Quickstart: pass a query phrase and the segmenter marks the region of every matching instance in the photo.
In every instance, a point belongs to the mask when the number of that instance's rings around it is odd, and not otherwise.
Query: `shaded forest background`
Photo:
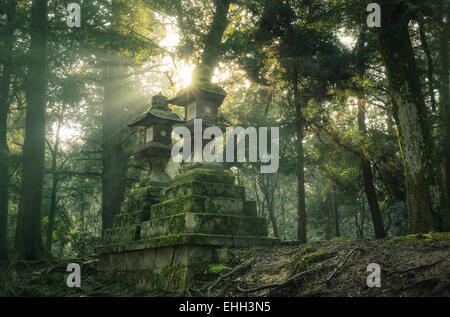
[[[368,1],[282,0],[113,0],[77,1],[81,8],[81,28],[69,28],[66,23],[66,7],[71,1],[44,0],[22,1],[0,0],[0,259],[14,262],[55,256],[68,257],[89,255],[100,241],[103,230],[110,227],[127,192],[148,174],[147,167],[131,156],[131,147],[143,137],[125,125],[149,107],[150,97],[160,92],[170,98],[189,83],[190,73],[197,64],[208,64],[214,71],[210,77],[229,93],[220,109],[220,121],[231,126],[280,127],[280,168],[278,173],[261,175],[258,164],[237,163],[229,165],[239,184],[245,185],[249,198],[256,200],[259,215],[268,218],[271,236],[304,242],[341,237],[365,238],[412,233],[450,231],[449,196],[450,115],[448,45],[449,41],[448,0],[380,0],[382,28],[368,28],[366,24]],[[174,107],[173,111],[182,114],[181,109]]]

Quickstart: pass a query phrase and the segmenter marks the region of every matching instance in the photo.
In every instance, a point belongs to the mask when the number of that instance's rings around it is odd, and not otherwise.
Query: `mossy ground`
[[[2,269],[0,279],[0,296],[190,296],[206,296],[208,287],[218,280],[210,292],[210,296],[450,296],[450,233],[430,233],[431,234],[412,235],[379,240],[349,240],[337,239],[296,246],[281,246],[271,249],[259,248],[250,248],[230,251],[232,255],[224,261],[206,266],[197,272],[198,276],[197,283],[189,291],[169,293],[156,290],[144,290],[137,288],[135,284],[101,276],[96,270],[97,259],[94,257],[47,263],[20,262],[14,270]],[[82,285],[80,289],[67,287],[65,281],[67,276],[66,267],[69,262],[81,263],[82,270]],[[381,288],[369,288],[366,283],[367,276],[371,273],[366,271],[368,263],[378,263],[381,267]],[[249,293],[241,293],[236,286],[246,289],[274,283],[283,285]],[[340,266],[353,248],[363,249],[353,253],[341,268]],[[340,268],[329,282],[324,282],[339,266]],[[291,277],[300,274],[300,277],[284,284]],[[309,273],[301,276],[302,271]],[[194,293],[194,289],[202,291]]]

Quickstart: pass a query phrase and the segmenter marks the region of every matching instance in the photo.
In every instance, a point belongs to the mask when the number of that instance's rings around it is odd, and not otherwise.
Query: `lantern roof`
[[[151,108],[135,118],[132,123],[128,124],[129,127],[140,129],[144,129],[149,126],[153,123],[158,122],[164,122],[173,123],[184,122],[177,114],[170,111],[168,107],[168,102],[166,97],[160,93],[152,97]]]
[[[205,65],[198,65],[194,71],[193,74],[192,84],[188,87],[180,91],[175,98],[168,100],[168,103],[180,106],[185,107],[190,103],[196,99],[206,99],[213,100],[217,101],[220,107],[226,95],[226,91],[216,84],[212,83],[209,78],[210,74],[210,68]]]

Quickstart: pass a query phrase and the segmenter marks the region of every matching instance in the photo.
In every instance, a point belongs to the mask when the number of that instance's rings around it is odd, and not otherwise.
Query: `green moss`
[[[159,287],[165,289],[178,290],[184,288],[186,281],[186,265],[179,264],[175,266],[167,266],[163,268],[159,274],[162,280],[163,287]]]
[[[350,240],[343,237],[334,237],[329,241],[334,242],[344,242]]]
[[[217,214],[211,213],[190,213],[182,212],[164,217],[158,218],[142,223],[142,228],[141,237],[146,238],[155,237],[159,235],[166,235],[170,233],[182,233],[186,232],[210,234],[246,236],[267,236],[267,220],[264,218]]]
[[[183,181],[169,187],[163,190],[162,195],[164,201],[170,199],[175,198],[181,196],[190,195],[214,197],[237,199],[245,199],[245,190],[243,186],[236,185],[227,183],[223,183],[193,180],[187,182]]]
[[[317,248],[313,246],[306,246],[303,250],[302,252],[305,254],[311,253],[315,251],[316,251]]]
[[[184,172],[173,179],[172,184],[190,183],[195,181],[202,182],[223,183],[230,184],[234,184],[234,176],[229,171],[209,169],[199,168],[194,168]]]
[[[153,219],[162,218],[179,214],[187,212],[200,212],[200,213],[204,211],[204,201],[208,198],[205,196],[193,195],[190,194],[186,195],[168,199],[158,204],[154,204],[151,208],[151,218]]]
[[[220,264],[210,264],[208,267],[208,272],[214,274],[218,274],[222,272],[227,266],[223,263],[218,263]]]
[[[241,248],[246,248],[257,245],[268,247],[271,247],[280,242],[279,240],[267,237],[255,236],[243,236],[225,235],[194,233],[182,233],[180,234],[173,234],[150,238],[144,238],[140,240],[109,244],[104,244],[96,249],[98,253],[110,253],[164,247],[178,245],[202,245],[225,246],[231,246]]]
[[[450,234],[449,232],[445,233],[426,233],[414,234],[403,236],[396,236],[391,238],[390,241],[395,242],[395,241],[414,242],[421,240],[449,240],[450,238]]]
[[[333,254],[325,252],[313,252],[315,253],[308,254],[302,257],[301,261],[297,264],[296,272],[297,271],[303,271],[315,264],[322,262],[329,259],[334,256],[333,255]]]
[[[302,296],[307,297],[316,297],[325,296],[329,293],[324,288],[322,285],[315,288],[310,291],[308,291],[302,294]]]
[[[317,252],[310,254],[306,255],[302,258],[302,262],[306,264],[307,265],[309,265],[321,262],[330,258],[330,254],[325,252]]]

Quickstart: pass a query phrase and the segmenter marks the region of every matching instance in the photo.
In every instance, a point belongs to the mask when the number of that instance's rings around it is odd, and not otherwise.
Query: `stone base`
[[[181,290],[201,277],[202,267],[219,262],[219,252],[225,248],[272,247],[280,243],[278,239],[268,238],[267,221],[264,217],[257,217],[256,202],[246,200],[244,186],[235,185],[234,176],[229,172],[219,169],[201,168],[197,167],[185,171],[173,179],[167,187],[163,188],[143,182],[143,186],[132,193],[124,204],[124,212],[114,218],[113,229],[106,230],[102,245],[95,249],[100,255],[99,271],[126,279],[142,287],[163,290]]]
[[[205,266],[223,261],[224,248],[243,248],[253,246],[273,247],[281,242],[277,239],[254,237],[244,237],[209,235],[185,234],[136,241],[123,244],[111,245],[98,249],[101,253],[98,270],[104,274],[135,283],[137,287],[141,288],[171,291],[179,291],[192,284],[201,277],[202,270]]]
[[[171,247],[155,248],[115,253],[102,254],[98,266],[98,270],[104,274],[109,275],[114,275],[120,279],[135,283],[138,288],[154,289],[170,291],[181,290],[194,279],[196,268],[206,263],[213,263],[216,255],[214,247],[202,246],[169,246]]]

